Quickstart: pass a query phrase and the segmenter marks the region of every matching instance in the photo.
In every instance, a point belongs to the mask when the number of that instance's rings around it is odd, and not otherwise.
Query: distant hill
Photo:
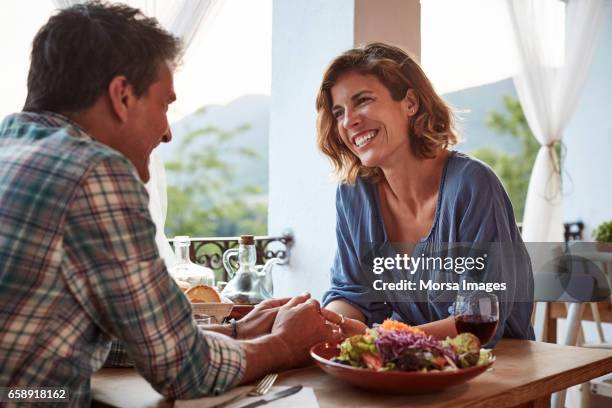
[[[442,95],[445,101],[458,110],[458,115],[461,119],[458,124],[463,141],[457,148],[462,151],[469,152],[481,147],[491,147],[506,152],[516,152],[520,150],[520,143],[508,135],[500,135],[494,132],[486,126],[485,119],[488,113],[492,111],[503,112],[502,96],[506,95],[517,96],[512,79],[506,79],[501,81],[450,93]]]
[[[168,144],[161,144],[158,150],[164,161],[176,159],[176,150],[184,136],[196,130],[212,126],[228,131],[246,124],[250,125],[249,129],[241,133],[234,139],[228,142],[229,147],[248,147],[255,150],[260,156],[260,160],[238,160],[234,157],[220,157],[230,163],[235,162],[236,170],[236,179],[245,184],[251,184],[261,186],[267,193],[268,179],[268,157],[269,153],[268,146],[270,97],[266,95],[245,95],[225,105],[213,105],[202,108],[195,112],[172,124],[173,141]],[[206,148],[206,141],[202,140],[198,148]]]

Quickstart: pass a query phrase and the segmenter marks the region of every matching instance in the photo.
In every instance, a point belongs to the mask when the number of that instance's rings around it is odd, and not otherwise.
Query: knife
[[[262,398],[256,401],[243,405],[239,406],[235,408],[254,408],[285,397],[298,393],[303,387],[302,385],[297,385],[287,389],[273,393]]]

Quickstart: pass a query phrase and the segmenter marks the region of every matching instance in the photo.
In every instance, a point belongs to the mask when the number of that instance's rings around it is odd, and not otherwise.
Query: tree
[[[173,160],[166,163],[166,168],[168,175],[168,213],[165,233],[170,237],[177,235],[202,236],[232,236],[243,234],[265,235],[267,228],[267,203],[262,202],[264,187],[253,185],[237,179],[236,172],[239,163],[243,163],[248,160],[262,160],[257,152],[249,147],[237,146],[230,142],[251,127],[246,124],[228,131],[212,126],[196,130],[183,137]]]
[[[470,153],[478,158],[491,166],[503,183],[513,204],[516,219],[520,222],[523,218],[525,202],[530,178],[534,162],[540,146],[530,129],[519,101],[511,96],[507,95],[503,97],[504,112],[490,112],[485,119],[486,125],[497,133],[504,135],[509,135],[520,142],[521,150],[516,153],[505,153],[489,148],[480,148]]]

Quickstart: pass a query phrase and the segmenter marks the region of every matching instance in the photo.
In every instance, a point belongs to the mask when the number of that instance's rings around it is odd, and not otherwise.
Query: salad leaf
[[[443,342],[445,346],[453,348],[458,356],[457,365],[461,368],[471,367],[477,365],[480,358],[480,347],[481,345],[479,339],[471,333],[465,332],[467,333],[462,333],[453,338],[447,337],[447,339]]]
[[[337,358],[338,361],[343,362],[347,362],[351,365],[357,367],[365,367],[366,365],[362,358],[363,353],[368,353],[374,356],[378,356],[378,351],[375,344],[375,334],[373,330],[371,330],[363,335],[355,335],[348,338],[340,345],[340,354]]]
[[[478,359],[477,365],[487,364],[491,359],[492,358],[492,354],[490,349],[481,349],[480,352],[479,361]]]
[[[450,340],[450,344],[454,346],[456,351],[460,354],[467,353],[479,353],[481,345],[480,340],[474,334],[467,332],[456,335],[453,339],[447,338],[447,340]]]

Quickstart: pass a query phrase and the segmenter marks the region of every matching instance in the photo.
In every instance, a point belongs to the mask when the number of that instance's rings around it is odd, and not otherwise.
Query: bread
[[[217,303],[221,302],[221,298],[218,292],[213,288],[207,285],[199,284],[201,285],[196,285],[188,289],[185,293],[192,303]]]

